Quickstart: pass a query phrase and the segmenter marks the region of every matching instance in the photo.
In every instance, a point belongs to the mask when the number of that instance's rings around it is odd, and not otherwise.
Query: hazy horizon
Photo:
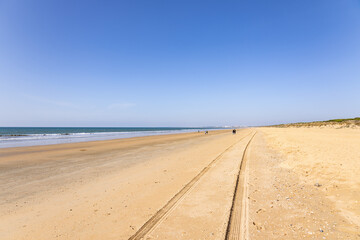
[[[358,94],[360,86],[360,2],[355,0],[339,1],[331,0],[309,1],[206,1],[139,1],[135,2],[69,1],[54,2],[40,1],[1,1],[0,6],[0,114],[0,127],[165,127],[240,126],[253,126],[359,117],[360,101]]]

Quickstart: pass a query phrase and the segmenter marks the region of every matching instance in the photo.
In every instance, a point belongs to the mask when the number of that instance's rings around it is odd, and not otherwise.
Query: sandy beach
[[[211,131],[207,136],[202,132],[90,142],[0,149],[0,239],[293,239],[360,239],[360,180],[359,176],[360,170],[360,129],[294,128],[251,128],[239,130],[234,136],[230,130]]]

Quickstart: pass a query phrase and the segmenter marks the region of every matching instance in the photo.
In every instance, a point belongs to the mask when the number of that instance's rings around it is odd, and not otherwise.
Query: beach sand
[[[234,189],[241,189],[241,221],[233,225],[241,231],[236,239],[359,239],[360,163],[360,129],[348,129],[258,128],[254,129],[242,129],[234,136],[230,130],[212,131],[207,135],[203,133],[192,133],[66,144],[0,149],[0,239],[141,239],[226,239],[229,219],[238,216],[234,208]],[[245,153],[245,148],[256,132]]]
[[[250,234],[253,239],[360,239],[360,203],[360,129],[335,129],[329,128],[261,128],[253,144],[249,163],[250,167],[249,188],[250,210]]]

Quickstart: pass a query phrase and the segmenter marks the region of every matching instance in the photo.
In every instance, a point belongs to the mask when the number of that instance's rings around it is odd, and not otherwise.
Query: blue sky
[[[256,125],[360,116],[360,0],[302,0],[195,1],[155,1],[15,1],[0,1],[0,126],[191,126]]]

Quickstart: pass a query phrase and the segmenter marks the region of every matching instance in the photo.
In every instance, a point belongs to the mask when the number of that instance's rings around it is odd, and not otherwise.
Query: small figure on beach
[[[233,129],[232,132],[234,134],[236,134],[236,129]]]
[[[208,131],[205,131],[205,134],[208,134]]]

